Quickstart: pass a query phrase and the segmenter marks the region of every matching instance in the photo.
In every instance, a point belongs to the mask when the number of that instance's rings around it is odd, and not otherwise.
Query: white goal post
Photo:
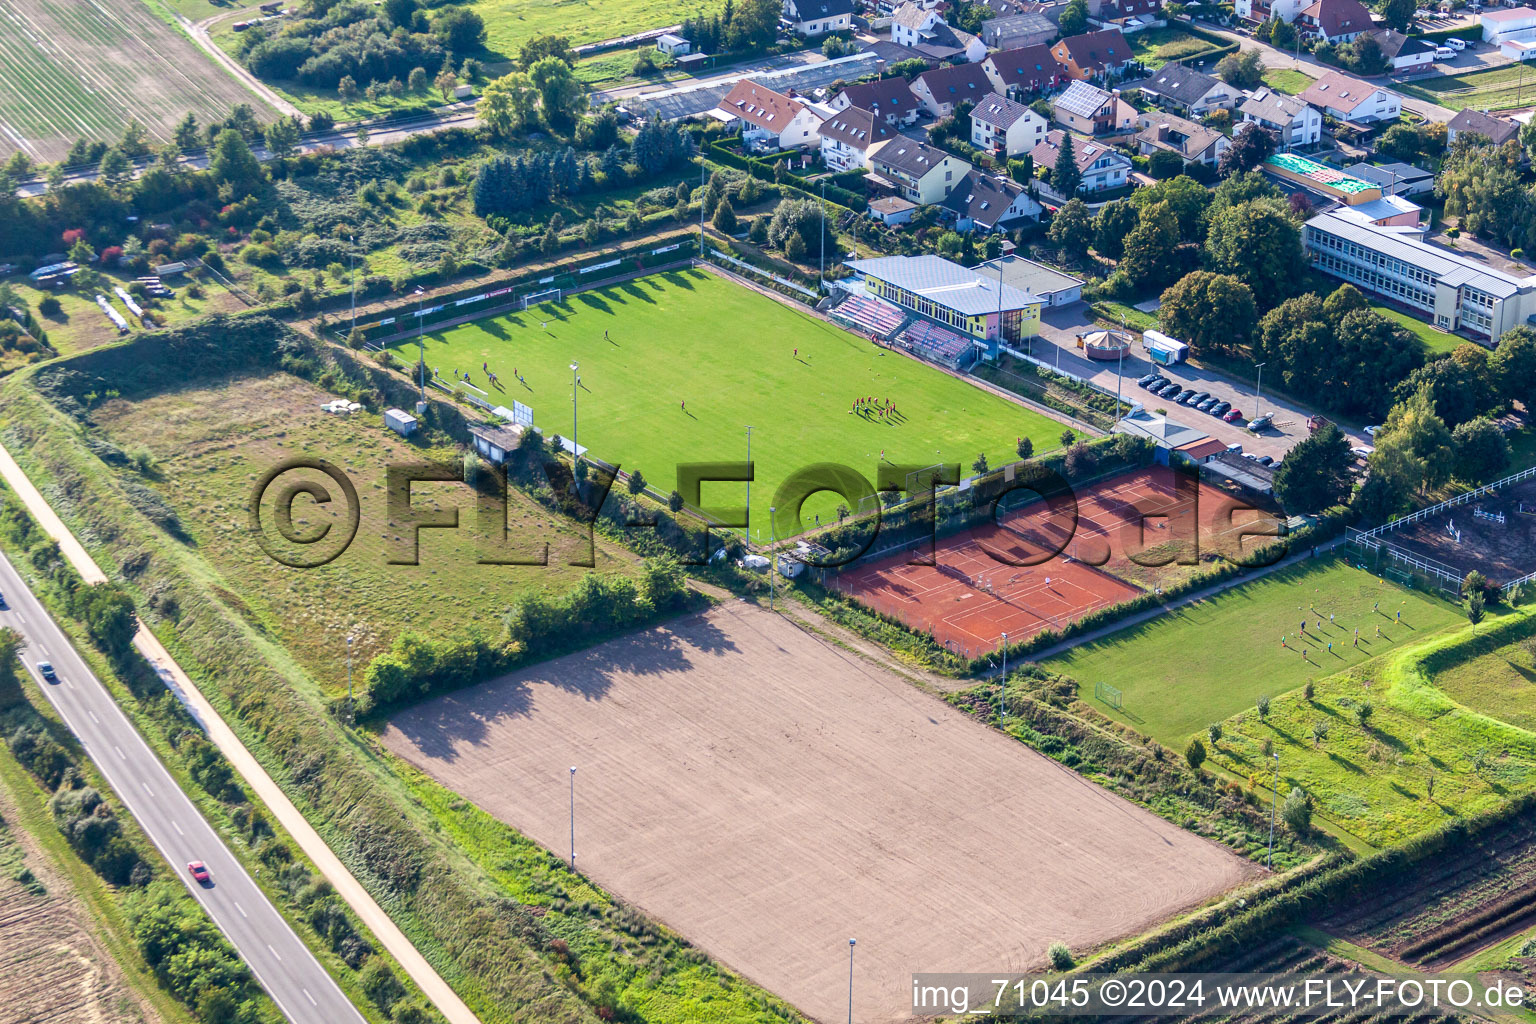
[[[525,310],[545,302],[559,303],[562,299],[562,290],[558,288],[552,288],[544,291],[534,293],[524,297],[521,301],[521,308]]]

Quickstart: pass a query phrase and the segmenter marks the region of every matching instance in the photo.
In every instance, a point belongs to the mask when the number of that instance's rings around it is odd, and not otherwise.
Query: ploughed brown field
[[[1100,789],[1069,770],[949,708],[898,677],[756,606],[732,603],[417,706],[396,716],[383,737],[391,750],[564,857],[569,845],[569,767],[576,766],[576,866],[605,888],[644,909],[726,963],[824,1022],[847,1015],[848,938],[857,938],[853,1011],[862,1022],[910,1017],[912,972],[1018,970],[1042,963],[1049,943],[1060,938],[1077,950],[1139,930],[1256,874],[1258,867]]]

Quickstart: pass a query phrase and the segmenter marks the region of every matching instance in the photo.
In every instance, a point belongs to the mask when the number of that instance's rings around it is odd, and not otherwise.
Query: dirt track
[[[823,1021],[841,1020],[847,1012],[847,939],[858,938],[853,1009],[861,1022],[910,1017],[912,971],[1020,969],[1040,962],[1050,941],[1061,938],[1077,949],[1137,930],[1243,880],[1258,869],[1226,851],[1130,805],[896,678],[756,607],[733,603],[408,710],[397,717],[383,737],[392,750],[564,857],[568,847],[568,767],[576,765],[577,865],[606,888],[639,905],[733,967]]]

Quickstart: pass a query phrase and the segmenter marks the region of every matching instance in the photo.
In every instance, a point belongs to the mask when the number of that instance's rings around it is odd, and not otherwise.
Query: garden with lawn
[[[1312,85],[1314,80],[1309,76],[1299,70],[1287,69],[1272,69],[1265,70],[1263,77],[1263,83],[1278,92],[1294,95],[1303,92]]]
[[[1372,309],[1384,317],[1401,326],[1420,339],[1424,346],[1426,354],[1432,357],[1437,355],[1448,354],[1468,340],[1454,334],[1436,329],[1431,325],[1407,313],[1383,305],[1372,305]]]
[[[1523,64],[1516,62],[1481,69],[1464,74],[1430,76],[1416,81],[1396,83],[1395,88],[1402,93],[1454,110],[1473,108],[1480,110],[1496,110],[1523,105],[1536,96],[1536,75],[1527,74]],[[1533,79],[1530,83],[1523,82],[1526,77]]]
[[[1170,25],[1144,29],[1127,36],[1127,41],[1136,59],[1151,69],[1156,69],[1171,61],[1185,60],[1216,49],[1218,45],[1181,27]]]
[[[751,492],[753,530],[769,538],[768,513],[776,488],[794,471],[828,461],[855,469],[873,486],[880,463],[925,467],[943,461],[958,463],[967,476],[979,454],[993,467],[1016,459],[1017,438],[1030,437],[1037,454],[1059,447],[1064,425],[932,366],[873,344],[814,315],[709,272],[692,270],[641,279],[518,312],[426,334],[425,362],[446,382],[465,372],[494,405],[518,400],[532,408],[536,425],[547,434],[573,435],[593,456],[642,474],[663,495],[674,489],[679,463],[746,460],[748,424],[756,476]],[[706,505],[740,505],[747,493],[741,484],[706,484],[701,498]],[[802,514],[808,524],[819,514],[825,524],[843,499],[827,491],[808,500]],[[856,399],[895,402],[893,415],[852,411]],[[394,351],[410,365],[416,364],[416,340],[396,341]],[[779,528],[790,530],[793,515],[780,508]],[[498,375],[500,387],[489,384],[486,368]],[[573,410],[573,376],[580,381]]]

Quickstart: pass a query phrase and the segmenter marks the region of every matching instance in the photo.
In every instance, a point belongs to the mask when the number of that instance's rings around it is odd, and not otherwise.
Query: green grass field
[[[1423,342],[1426,353],[1430,355],[1448,354],[1467,340],[1456,335],[1442,331],[1406,313],[1382,305],[1373,305],[1371,309],[1407,329]]]
[[[61,159],[77,136],[116,142],[129,118],[138,118],[158,141],[169,139],[169,129],[191,110],[203,124],[227,116],[234,103],[249,102],[263,118],[272,112],[145,2],[105,5],[82,0],[64,0],[43,4],[14,0],[0,0],[0,160],[16,150],[23,139],[32,158],[47,161]]]
[[[1301,93],[1311,86],[1314,79],[1300,71],[1289,69],[1269,69],[1263,73],[1263,82],[1275,91],[1292,95]]]
[[[1318,681],[1310,701],[1300,689],[1275,697],[1266,723],[1251,709],[1226,721],[1213,760],[1236,774],[1268,785],[1272,763],[1263,755],[1266,740],[1280,755],[1281,792],[1297,784],[1313,797],[1317,812],[1373,845],[1384,846],[1491,807],[1536,783],[1536,735],[1464,707],[1430,682],[1419,661],[1432,650],[1471,639],[1465,622],[1455,629],[1407,643],[1401,650]],[[1373,710],[1363,725],[1357,711],[1368,703]],[[1320,723],[1327,732],[1320,739],[1314,731]]]
[[[1406,95],[1416,97],[1455,110],[1470,108],[1494,110],[1528,104],[1536,99],[1536,75],[1526,70],[1522,62],[1488,68],[1458,75],[1432,76],[1417,81],[1398,83],[1394,88]]]
[[[426,361],[445,379],[467,369],[476,385],[486,386],[482,362],[498,373],[508,390],[490,394],[505,405],[515,397],[533,408],[535,423],[547,434],[572,435],[572,361],[580,363],[579,442],[598,458],[636,469],[662,494],[674,489],[678,463],[746,459],[746,425],[751,424],[756,480],[751,492],[753,527],[766,539],[774,490],[791,472],[828,461],[854,468],[874,484],[882,450],[888,462],[924,465],[958,461],[967,475],[979,452],[994,466],[1016,459],[1016,438],[1030,436],[1038,453],[1058,447],[1063,425],[924,364],[882,348],[796,309],[710,273],[685,270],[573,296],[563,304],[485,320],[426,335]],[[865,395],[892,399],[905,418],[897,423],[851,415],[852,401]],[[743,484],[704,485],[705,505],[741,505],[746,497]],[[804,521],[829,517],[842,499],[826,492],[805,503]],[[417,349],[413,339],[396,345],[398,355],[414,364]],[[780,530],[789,531],[789,516],[780,509]]]
[[[484,19],[487,29],[486,50],[500,59],[513,59],[524,41],[541,34],[567,35],[572,44],[583,44],[677,24],[691,17],[715,13],[724,6],[722,0],[684,0],[680,3],[669,0],[474,0],[472,6]]]
[[[1515,642],[1480,652],[1452,667],[1435,673],[1431,680],[1434,686],[1458,703],[1523,729],[1536,732],[1536,662],[1524,643]]]
[[[1171,25],[1146,29],[1127,35],[1127,42],[1136,58],[1150,68],[1156,69],[1168,62],[1187,58],[1215,48],[1212,43],[1193,34],[1180,27]]]
[[[1335,559],[1292,567],[1074,649],[1048,662],[1049,666],[1077,678],[1086,700],[1092,698],[1094,682],[1104,681],[1123,690],[1123,713],[1094,705],[1170,746],[1182,749],[1190,735],[1253,706],[1258,695],[1275,697],[1314,678],[1323,678],[1464,620],[1456,607],[1418,592],[1406,591]],[[1297,634],[1303,617],[1308,621],[1308,637],[1318,636],[1320,615],[1325,622],[1329,613],[1337,617],[1335,625],[1323,627],[1324,643],[1298,641]],[[1361,627],[1360,648],[1352,646],[1353,628]],[[1395,622],[1397,611],[1403,611],[1403,625]],[[1331,654],[1325,649],[1328,639],[1335,643]],[[1282,635],[1288,636],[1286,649],[1279,646]]]
[[[496,635],[502,612],[530,591],[556,598],[590,570],[568,564],[589,550],[578,531],[516,489],[509,491],[509,530],[520,554],[533,556],[544,541],[551,545],[548,566],[481,565],[475,505],[460,483],[415,484],[411,500],[419,507],[459,508],[460,529],[421,531],[419,565],[388,565],[389,531],[385,483],[386,466],[408,462],[457,461],[462,455],[453,447],[434,448],[405,442],[383,428],[380,416],[332,416],[318,408],[333,396],[302,380],[278,372],[160,394],[133,401],[110,401],[97,408],[94,415],[112,442],[131,452],[148,451],[158,464],[143,482],[173,507],[202,557],[188,560],[183,570],[276,635],[310,673],[333,693],[346,689],[346,636],[354,636],[354,665],[360,670],[404,628],[452,635],[471,625]],[[270,466],[298,454],[325,459],[348,472],[358,491],[362,514],[356,538],[341,557],[319,568],[297,571],[278,564],[260,549],[244,526],[253,481]],[[334,510],[343,503],[321,506],[305,501],[295,504],[294,523],[303,532],[327,523],[342,531]],[[634,557],[597,537],[595,550],[598,571],[625,571]]]

